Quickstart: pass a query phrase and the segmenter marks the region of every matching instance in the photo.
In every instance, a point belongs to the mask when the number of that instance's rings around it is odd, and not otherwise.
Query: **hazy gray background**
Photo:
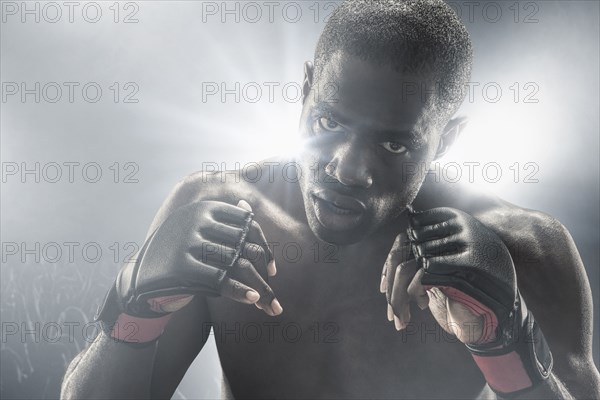
[[[62,17],[53,24],[57,12],[41,3],[28,2],[28,7],[41,9],[39,23],[29,14],[22,23],[20,10],[12,16],[12,2],[3,2],[1,37],[1,157],[4,173],[24,162],[29,169],[40,162],[40,183],[31,175],[3,175],[1,200],[3,257],[2,268],[2,397],[55,397],[64,366],[84,344],[80,330],[74,344],[64,332],[59,343],[35,342],[35,336],[18,337],[34,321],[47,322],[76,320],[87,322],[129,249],[127,242],[141,243],[155,212],[177,180],[211,162],[235,169],[235,163],[257,160],[293,147],[300,107],[292,84],[284,98],[283,85],[302,81],[302,62],[311,59],[318,35],[334,2],[278,2],[271,22],[264,2],[257,2],[263,17],[253,24],[257,9],[227,1],[228,8],[240,10],[221,21],[222,3],[141,1],[119,4],[119,22],[115,23],[112,2],[97,2],[103,14],[97,23],[86,22],[81,12],[86,2],[75,8],[71,24],[66,6],[61,6]],[[554,215],[570,229],[585,262],[598,309],[599,269],[599,90],[599,3],[587,1],[480,2],[471,11],[463,1],[452,3],[460,11],[475,44],[474,95],[460,110],[471,117],[471,126],[444,162],[498,162],[504,175],[496,184],[487,182],[480,169],[475,169],[475,186],[494,191],[509,201]],[[191,368],[176,396],[188,398],[217,398],[220,374],[214,344],[210,342]],[[222,103],[218,95],[203,99],[202,90],[205,82],[226,83],[228,89],[254,81],[262,87],[262,97],[256,103],[250,86],[237,103],[231,94]],[[56,95],[50,86],[37,104],[33,96],[7,95],[12,82],[32,88],[55,82],[63,88],[62,99],[54,103],[47,101]],[[80,89],[88,82],[96,82],[104,92],[97,103],[85,102]],[[82,165],[95,162],[102,168],[102,178],[94,184],[82,177]],[[98,261],[83,256],[81,249],[92,242],[103,251]],[[72,104],[64,82],[78,82]],[[126,94],[133,92],[129,83],[140,89],[133,97],[138,103],[123,103]],[[78,242],[73,259],[69,261],[65,242]],[[21,250],[34,248],[40,245],[41,262]],[[62,165],[62,179],[51,184],[56,171],[49,162]],[[66,162],[79,162],[69,183]],[[598,320],[596,316],[594,357],[598,364]],[[271,102],[265,82],[278,82]],[[110,88],[116,81],[121,89],[117,104]],[[95,5],[88,6],[86,18],[95,18]],[[520,177],[514,182],[514,163],[519,163]],[[526,175],[533,172],[537,183],[525,182]],[[119,176],[115,184],[113,163],[118,162]],[[137,182],[123,182],[130,171]],[[15,325],[19,327],[18,335],[6,334]],[[495,101],[497,86],[502,89],[502,97]],[[130,14],[138,23],[122,22]],[[61,257],[55,256],[56,246],[64,250]],[[84,178],[95,178],[93,168]],[[217,15],[202,13],[217,9]]]

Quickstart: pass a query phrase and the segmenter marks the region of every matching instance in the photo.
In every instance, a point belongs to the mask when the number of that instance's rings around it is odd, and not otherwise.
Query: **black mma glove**
[[[483,329],[480,339],[471,343],[465,343],[491,388],[501,395],[511,395],[532,387],[549,377],[552,366],[552,356],[542,333],[519,293],[517,286],[515,269],[509,251],[500,238],[475,218],[464,212],[450,208],[436,208],[417,213],[409,207],[409,223],[408,236],[417,263],[424,271],[421,282],[425,289],[438,288],[448,297],[462,304],[483,320]]]
[[[249,211],[226,203],[214,201],[199,201],[181,207],[173,212],[149,237],[141,249],[135,261],[127,264],[122,268],[98,312],[96,320],[102,321],[103,327],[115,339],[127,342],[148,343],[159,337],[168,322],[171,313],[181,308],[191,301],[193,295],[218,296],[228,269],[235,265],[241,252],[254,215]]]

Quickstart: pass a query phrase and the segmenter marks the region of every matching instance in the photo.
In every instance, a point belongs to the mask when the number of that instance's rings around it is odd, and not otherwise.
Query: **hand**
[[[127,263],[118,274],[115,284],[107,296],[97,318],[111,325],[115,322],[127,323],[134,322],[134,329],[142,334],[132,336],[146,343],[149,337],[157,338],[168,321],[169,314],[180,309],[192,300],[193,295],[222,296],[247,304],[256,304],[270,315],[280,314],[282,310],[267,282],[268,276],[277,273],[273,257],[260,226],[254,221],[250,206],[242,200],[237,207],[226,203],[214,201],[200,201],[178,208],[166,219],[147,240],[134,262]],[[121,338],[122,334],[112,329],[113,337]]]
[[[408,243],[401,234],[397,239],[384,270],[381,289],[386,289],[397,328],[404,326],[411,317],[407,310],[409,299],[415,299],[422,308],[427,304],[438,323],[447,331],[456,335],[468,348],[491,388],[501,395],[513,393],[530,388],[548,378],[552,367],[552,356],[542,333],[518,292],[514,265],[508,249],[497,235],[469,214],[452,208],[436,208],[422,212],[409,211]]]
[[[517,289],[515,269],[509,251],[499,237],[476,219],[468,214],[452,208],[436,208],[427,211],[414,213],[410,216],[408,233],[415,256],[422,270],[417,276],[429,296],[429,306],[434,316],[444,329],[454,334],[465,344],[477,344],[488,343],[500,338],[504,334],[495,330],[514,317],[519,301]]]
[[[388,321],[393,321],[397,330],[401,330],[406,328],[411,319],[410,302],[415,302],[423,310],[429,307],[436,320],[443,329],[463,340],[462,331],[454,328],[462,321],[472,327],[476,334],[481,330],[478,326],[479,318],[473,314],[460,303],[446,297],[441,291],[434,287],[426,291],[421,282],[424,270],[419,268],[411,249],[411,244],[406,234],[402,233],[398,235],[384,265],[380,287],[380,291],[386,295],[388,301],[387,312]]]
[[[478,325],[480,319],[474,315],[460,303],[448,298],[437,288],[426,290],[421,283],[424,271],[419,266],[412,253],[411,244],[406,233],[402,233],[397,236],[383,268],[380,287],[380,292],[385,293],[388,301],[387,312],[388,321],[393,321],[397,330],[405,329],[411,320],[410,302],[414,302],[423,310],[429,307],[437,322],[449,333],[458,336],[460,341],[464,339],[460,330],[454,329],[462,321],[472,327],[472,331],[479,332]]]

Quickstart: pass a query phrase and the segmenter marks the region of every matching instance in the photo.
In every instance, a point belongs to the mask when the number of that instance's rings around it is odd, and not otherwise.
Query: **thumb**
[[[250,212],[252,212],[252,209],[249,203],[244,200],[239,200],[237,207],[243,208],[244,209]]]
[[[448,321],[451,329],[456,337],[463,343],[477,343],[482,338],[484,331],[484,318],[475,314],[471,309],[460,302],[450,298],[447,299]]]

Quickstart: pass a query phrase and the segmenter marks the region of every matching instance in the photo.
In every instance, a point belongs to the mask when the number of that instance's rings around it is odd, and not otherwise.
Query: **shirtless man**
[[[540,212],[524,209],[495,197],[470,192],[461,186],[429,180],[426,166],[446,152],[464,124],[462,119],[451,118],[460,104],[438,88],[458,87],[470,78],[471,46],[465,27],[442,1],[350,1],[342,4],[330,18],[317,46],[314,63],[305,63],[304,98],[300,127],[305,144],[295,159],[262,161],[260,179],[248,179],[241,172],[195,173],[180,181],[156,215],[138,259],[123,267],[98,316],[106,330],[71,363],[63,383],[63,398],[169,398],[208,337],[212,326],[224,375],[223,396],[238,398],[475,398],[479,396],[517,398],[600,398],[600,378],[591,356],[592,298],[585,270],[572,238],[558,220]],[[421,88],[418,96],[403,96],[409,86]]]

